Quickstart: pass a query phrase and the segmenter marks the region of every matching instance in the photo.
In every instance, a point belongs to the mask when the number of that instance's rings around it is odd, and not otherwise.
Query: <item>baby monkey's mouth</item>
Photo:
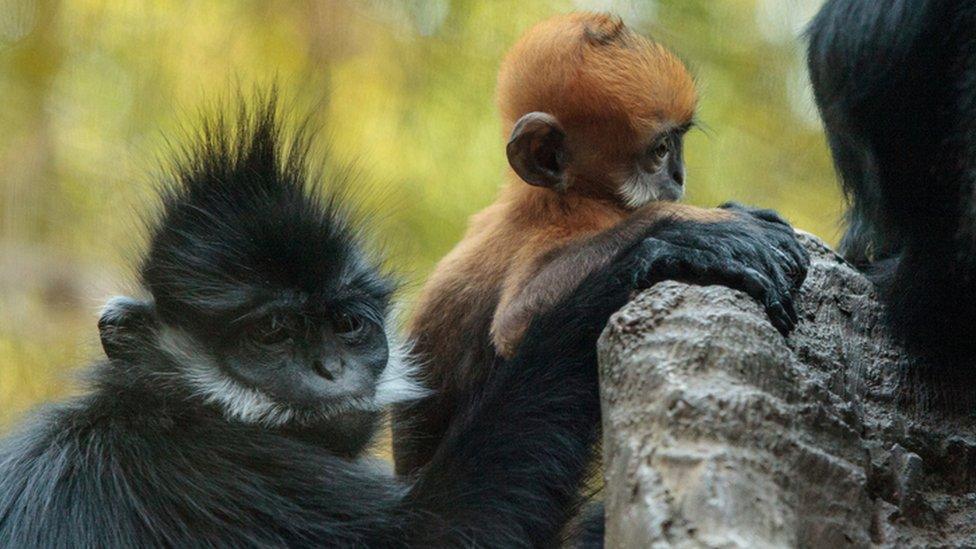
[[[619,195],[624,204],[631,209],[636,209],[655,201],[676,201],[681,199],[684,193],[684,185],[672,179],[664,179],[638,175],[627,180],[620,186]]]
[[[669,182],[662,186],[658,189],[657,200],[664,201],[676,201],[682,199],[684,192],[684,185],[674,182]]]

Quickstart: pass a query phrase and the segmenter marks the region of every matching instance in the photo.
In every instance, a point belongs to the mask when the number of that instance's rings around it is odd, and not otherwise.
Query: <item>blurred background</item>
[[[836,243],[842,206],[806,77],[801,33],[821,0],[352,0],[292,1],[212,0],[0,0],[0,431],[32,404],[69,393],[74,386],[72,369],[99,355],[96,326],[98,309],[109,295],[132,290],[130,266],[142,243],[138,212],[153,208],[152,181],[167,147],[207,104],[257,83],[279,82],[283,94],[315,112],[336,163],[356,162],[389,259],[408,281],[407,297],[461,234],[468,216],[493,201],[507,162],[494,102],[495,73],[501,56],[524,29],[547,16],[576,9],[609,10],[621,15],[630,25],[672,47],[688,62],[700,81],[702,129],[691,132],[686,145],[689,202],[709,207],[730,199],[781,210],[795,225]]]

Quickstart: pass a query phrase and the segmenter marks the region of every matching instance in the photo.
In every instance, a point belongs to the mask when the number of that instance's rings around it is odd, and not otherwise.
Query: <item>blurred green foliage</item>
[[[138,212],[151,208],[153,168],[201,107],[258,83],[279,82],[283,95],[315,113],[336,159],[358,164],[380,237],[391,261],[415,287],[437,260],[457,241],[468,216],[492,201],[504,174],[503,138],[493,102],[496,67],[505,50],[526,27],[554,13],[580,9],[614,10],[637,28],[675,48],[689,63],[701,83],[703,131],[693,132],[687,143],[690,202],[710,206],[729,199],[777,208],[800,227],[834,241],[841,202],[805,78],[800,32],[819,0],[406,0],[290,1],[222,0],[0,0],[0,426],[34,403],[71,390],[70,369],[98,354],[95,324],[99,305],[111,294],[131,290],[130,266],[141,245]]]

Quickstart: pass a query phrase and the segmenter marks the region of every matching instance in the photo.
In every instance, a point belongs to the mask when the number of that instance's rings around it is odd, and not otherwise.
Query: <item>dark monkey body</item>
[[[851,203],[841,252],[851,261],[874,275],[886,303],[890,328],[916,359],[919,375],[941,383],[942,400],[970,408],[976,403],[976,367],[976,187],[976,2],[969,0],[895,0],[884,2],[830,0],[810,25],[808,58],[812,82],[838,172]]]

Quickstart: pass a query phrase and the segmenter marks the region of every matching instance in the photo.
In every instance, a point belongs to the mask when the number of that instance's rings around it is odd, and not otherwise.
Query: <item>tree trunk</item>
[[[608,545],[623,547],[699,547],[976,545],[976,418],[919,411],[903,404],[905,357],[884,332],[880,307],[871,283],[816,238],[801,235],[814,260],[798,301],[801,320],[795,332],[785,339],[769,324],[762,309],[743,293],[716,286],[700,287],[667,281],[643,293],[613,317],[600,341]]]

